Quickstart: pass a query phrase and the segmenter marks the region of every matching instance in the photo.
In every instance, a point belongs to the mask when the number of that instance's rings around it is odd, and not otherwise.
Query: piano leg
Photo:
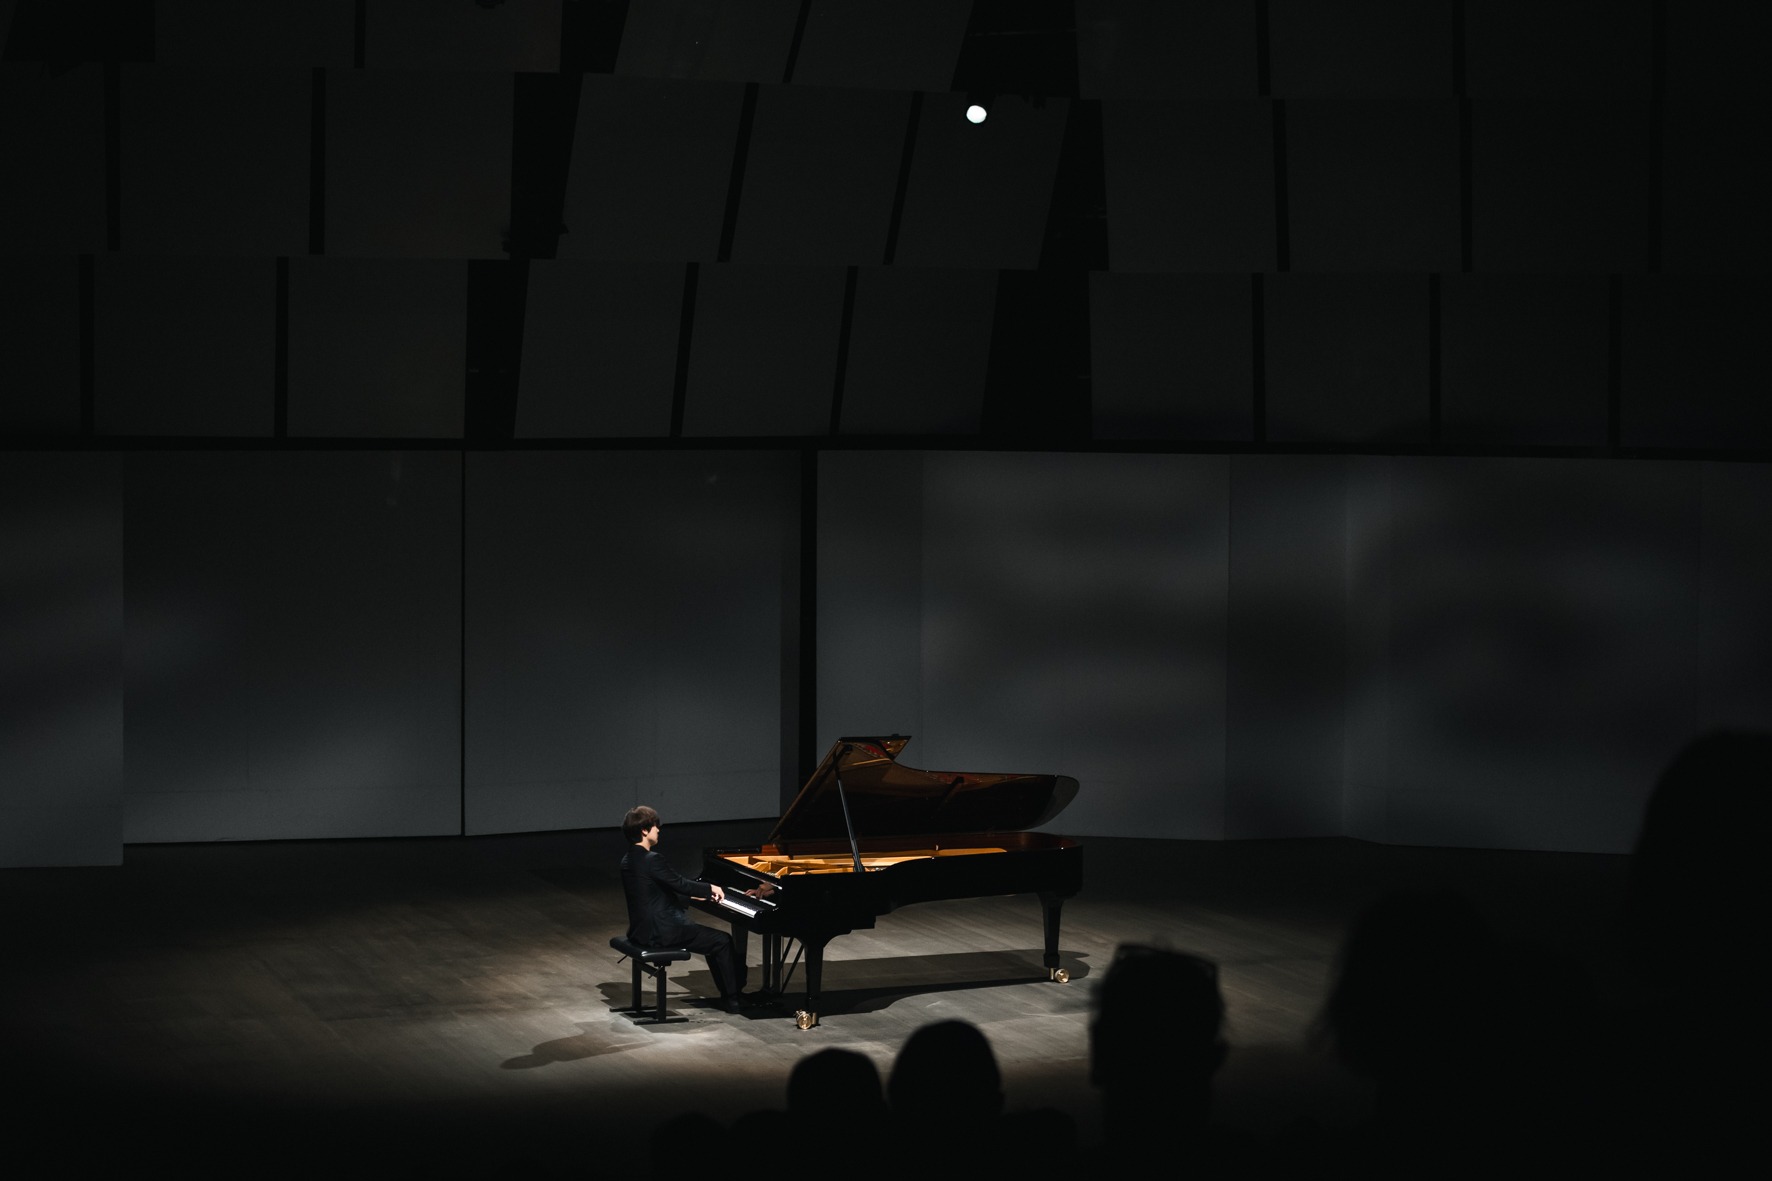
[[[1065,897],[1043,891],[1039,896],[1042,904],[1044,933],[1044,965],[1049,973],[1049,978],[1060,983],[1069,983],[1069,972],[1061,968],[1058,951],[1061,910]]]
[[[803,1030],[815,1027],[818,1023],[818,1018],[822,977],[823,952],[829,937],[803,936],[801,940],[805,955],[807,992],[804,1008],[796,1012],[796,1023],[798,1028]]]
[[[734,956],[741,975],[741,985],[749,979],[748,958],[749,927],[744,924],[733,921],[729,923],[730,933],[733,942]]]

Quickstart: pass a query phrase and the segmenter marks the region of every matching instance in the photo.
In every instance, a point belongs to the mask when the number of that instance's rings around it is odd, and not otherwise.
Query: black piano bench
[[[610,945],[632,963],[632,1005],[617,1012],[633,1012],[636,1020],[646,1023],[662,1023],[687,1020],[687,1018],[670,1016],[665,1008],[668,964],[689,959],[692,953],[684,948],[650,948],[635,943],[624,936],[611,937]],[[656,1003],[652,1017],[643,1016],[646,1008],[642,1000],[642,971],[657,980]]]

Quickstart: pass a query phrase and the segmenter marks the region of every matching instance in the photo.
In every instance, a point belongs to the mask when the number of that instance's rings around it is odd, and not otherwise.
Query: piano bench
[[[690,958],[691,952],[684,948],[651,948],[633,942],[624,936],[611,937],[610,946],[632,962],[632,1005],[617,1012],[632,1012],[638,1022],[657,1023],[686,1020],[686,1018],[669,1016],[666,1009],[667,965]],[[656,1003],[652,1017],[642,1016],[646,1008],[642,1000],[642,975],[643,971],[657,980]]]

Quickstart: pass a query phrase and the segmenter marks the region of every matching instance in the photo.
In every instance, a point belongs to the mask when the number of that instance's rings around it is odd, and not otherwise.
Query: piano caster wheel
[[[818,1024],[817,1014],[804,1010],[796,1010],[795,1016],[797,1030],[809,1030]]]
[[[1070,979],[1070,975],[1067,969],[1060,968],[1051,969],[1051,980],[1058,983],[1063,984],[1068,983]]]

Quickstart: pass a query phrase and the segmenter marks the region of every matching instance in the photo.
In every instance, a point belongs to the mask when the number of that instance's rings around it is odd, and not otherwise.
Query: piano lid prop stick
[[[836,784],[838,794],[852,851],[855,873],[860,876],[865,872],[859,853],[859,847],[842,783],[842,777],[833,766],[833,778]],[[853,746],[846,744],[844,748],[845,755],[853,750]]]

